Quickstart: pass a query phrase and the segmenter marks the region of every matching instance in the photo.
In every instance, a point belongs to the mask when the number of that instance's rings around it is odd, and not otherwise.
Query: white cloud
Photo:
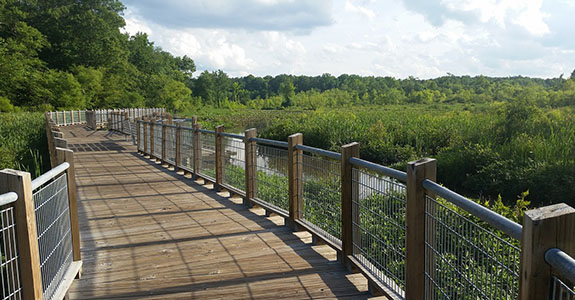
[[[370,19],[376,18],[375,17],[375,13],[373,10],[369,9],[366,7],[359,4],[354,4],[352,0],[346,0],[345,5],[345,10],[354,13],[358,13]]]
[[[346,0],[320,1],[323,5],[316,6],[311,1],[291,0],[205,1],[209,17],[216,13],[229,16],[229,10],[211,12],[224,2],[236,9],[242,2],[246,16],[254,12],[280,8],[287,10],[270,17],[284,25],[271,25],[261,22],[256,26],[243,23],[233,28],[216,20],[209,26],[197,26],[197,20],[189,23],[184,19],[164,23],[160,18],[151,18],[145,10],[151,0],[132,1],[126,14],[127,22],[126,31],[145,31],[156,44],[177,55],[188,55],[194,59],[199,71],[221,69],[235,77],[249,73],[260,76],[284,73],[315,75],[326,73],[337,75],[344,73],[366,75],[427,78],[441,76],[447,73],[472,75],[507,76],[517,75],[551,77],[571,73],[575,59],[575,40],[571,38],[572,30],[571,22],[575,9],[572,0],[556,0],[550,3],[539,0],[405,0],[400,4],[393,0]],[[318,17],[324,20],[327,15],[330,22],[319,25],[309,22],[304,26],[292,24],[300,17],[309,21],[311,15],[321,12]],[[175,0],[168,0],[166,6],[172,10],[177,4]],[[191,0],[180,5],[187,5],[204,2]],[[174,12],[174,20],[182,14]]]

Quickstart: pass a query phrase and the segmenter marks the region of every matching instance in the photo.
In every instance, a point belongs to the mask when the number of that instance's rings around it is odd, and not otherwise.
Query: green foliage
[[[43,113],[0,113],[0,169],[9,168],[23,170],[31,173],[33,177],[37,177],[48,169],[50,166],[47,153],[48,152],[45,134],[45,123]]]
[[[195,64],[190,57],[174,57],[156,46],[142,33],[131,36],[119,32],[125,23],[121,14],[125,8],[118,0],[90,1],[57,0],[31,1],[3,0],[0,5],[0,75],[4,79],[0,84],[0,96],[9,99],[12,105],[38,110],[49,109],[73,109],[148,106],[164,106],[175,112],[191,105],[191,91],[186,86],[195,70]]]
[[[518,106],[511,104],[485,105],[438,104],[434,105],[397,105],[356,107],[352,109],[319,109],[315,111],[278,110],[218,109],[203,108],[187,114],[198,116],[207,129],[223,123],[228,131],[238,132],[251,127],[256,127],[260,137],[286,141],[288,136],[297,132],[303,133],[305,144],[316,147],[339,152],[341,145],[354,141],[360,142],[361,157],[370,161],[404,170],[408,161],[426,157],[435,157],[438,161],[438,180],[448,187],[473,198],[496,199],[501,195],[503,203],[508,206],[513,205],[524,191],[529,190],[528,200],[535,206],[561,202],[575,205],[575,187],[570,183],[575,181],[575,115],[570,107],[557,109]],[[526,121],[520,121],[515,115],[527,116]]]

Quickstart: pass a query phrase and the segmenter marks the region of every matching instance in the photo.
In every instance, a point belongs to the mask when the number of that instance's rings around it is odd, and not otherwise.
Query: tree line
[[[76,109],[110,107],[164,106],[173,109],[179,109],[191,100],[191,91],[186,85],[195,70],[194,61],[188,57],[176,57],[154,45],[143,32],[133,35],[120,32],[126,23],[121,14],[125,8],[120,1],[112,0],[0,0],[0,97],[0,111],[10,111],[22,107],[29,110]]]
[[[512,102],[518,99],[540,107],[558,107],[575,105],[575,70],[568,79],[561,77],[549,79],[532,78],[519,76],[502,78],[479,76],[457,76],[450,74],[438,78],[425,80],[412,77],[401,79],[390,77],[363,76],[344,74],[337,77],[326,73],[320,76],[303,76],[285,75],[258,77],[251,75],[238,78],[230,78],[223,71],[219,70],[214,72],[204,71],[196,78],[190,80],[190,87],[193,92],[195,105],[206,104],[218,107],[235,107],[242,106],[258,109],[274,109],[294,107],[312,110],[321,107],[344,107],[354,105],[377,105],[396,104],[473,103]]]

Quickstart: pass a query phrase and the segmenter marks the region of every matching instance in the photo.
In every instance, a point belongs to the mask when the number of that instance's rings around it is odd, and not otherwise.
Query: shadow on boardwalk
[[[242,205],[240,198],[230,198],[224,193],[219,194],[210,189],[210,185],[202,185],[137,154],[135,146],[125,141],[125,137],[102,131],[90,131],[79,126],[62,128],[64,133],[75,153],[82,247],[84,266],[82,279],[75,281],[69,293],[71,299],[189,299],[194,298],[217,299],[324,298],[346,298],[362,299],[369,298],[366,280],[360,274],[349,274],[335,259],[336,253],[327,246],[312,246],[310,234],[303,232],[294,233],[283,225],[283,218],[277,216],[265,217],[262,209],[249,209]]]

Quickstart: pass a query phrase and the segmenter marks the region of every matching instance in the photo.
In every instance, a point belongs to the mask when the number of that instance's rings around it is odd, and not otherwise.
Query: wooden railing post
[[[167,128],[166,124],[162,123],[162,128],[161,133],[162,131],[162,137],[161,141],[162,141],[161,153],[161,157],[160,162],[161,160],[162,165],[166,164],[166,134]]]
[[[353,254],[354,244],[358,244],[359,240],[359,232],[356,227],[354,230],[353,223],[359,223],[359,212],[358,207],[354,207],[353,198],[354,200],[354,193],[358,194],[358,181],[353,179],[353,167],[350,162],[350,158],[355,157],[359,157],[360,151],[359,144],[355,142],[341,147],[342,160],[341,163],[341,206],[342,242],[342,262],[350,272],[353,269],[347,257]],[[356,196],[355,200],[359,200]]]
[[[299,132],[288,137],[288,170],[289,192],[289,212],[288,225],[292,230],[296,231],[298,230],[296,222],[301,216],[303,208],[303,202],[301,198],[302,192],[302,187],[301,181],[303,172],[301,166],[303,157],[302,156],[302,151],[296,149],[296,146],[303,144],[303,135]]]
[[[524,300],[547,299],[550,289],[551,277],[553,273],[552,267],[545,262],[545,252],[551,248],[558,248],[571,256],[575,256],[575,209],[563,203],[543,207],[528,211],[524,213],[521,247],[521,264],[520,266],[519,299]]]
[[[150,133],[149,138],[150,136],[150,145],[149,154],[150,158],[153,158],[154,148],[154,126],[158,126],[156,125],[155,124],[155,120],[156,119],[152,118],[149,125]]]
[[[75,180],[75,176],[74,155],[72,150],[60,148],[56,148],[57,165],[66,162],[70,165],[67,171],[68,196],[71,227],[71,232],[73,251],[73,261],[81,261],[80,243],[79,224],[78,213],[77,196]]]
[[[140,151],[141,139],[141,135],[140,130],[141,130],[140,126],[142,126],[141,121],[141,120],[136,119],[136,127],[137,145],[137,149],[138,153],[142,152]]]
[[[218,192],[220,191],[223,183],[223,175],[224,171],[223,164],[223,139],[224,137],[220,134],[224,132],[224,125],[219,125],[215,127],[215,145],[216,151],[215,156],[216,162],[215,160],[216,170],[216,182],[214,186],[214,190]]]
[[[18,195],[18,199],[14,204],[14,214],[17,237],[16,236],[19,259],[19,269],[22,286],[23,299],[28,300],[33,300],[42,299],[42,288],[39,250],[37,238],[37,233],[34,201],[30,173],[9,169],[0,170],[0,193],[10,192],[14,192]]]
[[[60,148],[68,148],[68,143],[66,139],[56,137],[52,140],[54,140],[54,146]]]
[[[143,139],[144,145],[143,150],[144,148],[144,153],[142,154],[146,155],[149,153],[148,144],[149,132],[148,134],[149,128],[149,124],[147,125],[143,122],[148,122],[148,118],[146,117],[145,116],[142,123],[144,136]]]
[[[52,132],[52,127],[51,116],[50,118],[48,114],[46,114],[45,126],[47,141],[50,159],[50,161],[52,165],[53,168],[54,166],[55,158],[55,154],[54,149],[55,149]]]
[[[182,133],[181,126],[182,122],[178,122],[176,125],[176,143],[175,148],[176,146],[175,153],[175,162],[174,171],[177,172],[181,169],[179,167],[181,163],[181,131]]]
[[[420,160],[409,162],[407,170],[407,194],[406,217],[406,300],[419,300],[424,299],[425,291],[425,226],[425,191],[422,185],[423,180],[428,179],[435,181],[437,161],[434,159],[425,158]]]
[[[256,197],[257,184],[256,145],[256,141],[250,141],[251,138],[255,138],[257,135],[256,129],[254,128],[249,129],[245,130],[244,139],[245,166],[245,187],[246,195],[243,201],[243,205],[251,206],[251,201],[249,200]]]
[[[194,171],[192,175],[192,179],[196,180],[200,171],[201,167],[201,158],[200,160],[201,152],[201,143],[200,139],[201,133],[198,131],[202,128],[201,124],[197,123],[195,124],[194,125],[193,146],[193,169]]]

